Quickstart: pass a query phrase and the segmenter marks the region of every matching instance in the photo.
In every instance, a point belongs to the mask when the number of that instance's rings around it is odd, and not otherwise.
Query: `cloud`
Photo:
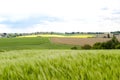
[[[111,14],[119,14],[120,16],[120,10],[116,10]]]
[[[5,24],[11,27],[12,28],[17,28],[15,29],[19,28],[18,29],[26,27],[29,27],[35,24],[43,24],[45,20],[46,21],[53,22],[53,21],[57,21],[61,20],[54,17],[42,16],[36,16],[38,17],[34,16],[30,16],[32,17],[24,18],[23,19],[21,18],[17,19],[19,18],[15,19],[11,18],[13,19],[10,18],[5,20],[1,22],[0,23],[1,24]]]
[[[118,25],[120,25],[119,20],[120,22],[119,16],[120,4],[119,6],[120,1],[118,0],[4,0],[0,1],[0,27],[2,29],[0,32],[6,31],[5,32],[9,31],[14,32],[26,32],[47,31],[66,32],[66,31],[70,32],[71,31],[78,31],[82,32],[89,31],[103,31],[120,30],[120,28],[118,28]],[[2,28],[1,26],[5,25]],[[108,26],[110,27],[105,27]]]
[[[102,10],[108,10],[108,7],[104,7],[102,8],[100,9]]]
[[[0,22],[1,22],[8,20],[4,17],[0,17]]]
[[[48,32],[46,31],[53,32],[91,32],[89,31],[94,32],[100,31],[101,32],[112,31],[120,29],[119,28],[119,24],[115,23],[111,23],[111,21],[107,21],[99,23],[93,23],[95,22],[91,23],[91,22],[86,24],[85,22],[80,22],[79,20],[77,21],[68,21],[56,22],[52,22],[52,23],[47,21],[43,23],[46,23],[44,24],[37,24],[33,26],[28,29],[28,32],[32,31],[33,32],[38,31],[39,32],[40,31],[45,32],[43,31]],[[114,27],[111,26],[115,25],[114,26]],[[90,28],[93,27],[95,28]],[[109,23],[111,24],[108,24]]]
[[[0,25],[0,33],[8,32],[8,33],[12,31],[7,25],[1,24]]]

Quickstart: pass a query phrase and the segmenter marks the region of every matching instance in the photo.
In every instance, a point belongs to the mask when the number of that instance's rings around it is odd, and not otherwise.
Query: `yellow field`
[[[80,35],[82,34],[78,35],[67,35],[69,36],[65,35],[61,35],[49,34],[41,34],[39,35],[29,35],[23,36],[19,36],[19,38],[26,37],[64,37],[68,38],[66,37],[71,38],[85,38],[94,37],[94,35],[85,35],[87,34]]]
[[[94,37],[94,35],[73,35],[71,36],[67,36],[65,37],[74,38],[85,38]]]
[[[18,37],[66,37],[62,35],[54,35],[46,34],[42,34],[40,35],[33,35],[21,36]]]

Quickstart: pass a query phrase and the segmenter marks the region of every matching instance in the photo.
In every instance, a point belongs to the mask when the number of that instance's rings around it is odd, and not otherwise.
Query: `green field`
[[[30,49],[72,49],[70,48],[74,46],[73,45],[69,45],[59,44],[51,43],[49,39],[50,38],[42,37],[29,37],[25,38],[0,38],[0,51],[9,50],[15,50]]]
[[[0,80],[120,80],[120,50],[79,50],[12,50],[14,51],[0,52]]]

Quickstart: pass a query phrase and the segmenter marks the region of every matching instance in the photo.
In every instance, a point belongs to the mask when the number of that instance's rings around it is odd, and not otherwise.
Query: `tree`
[[[112,42],[116,44],[119,44],[119,42],[115,35],[113,35]]]
[[[107,38],[110,38],[110,34],[107,34]]]
[[[3,37],[7,37],[7,33],[3,33],[2,36]]]

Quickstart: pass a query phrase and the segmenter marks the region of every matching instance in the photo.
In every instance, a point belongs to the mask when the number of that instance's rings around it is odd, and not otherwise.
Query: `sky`
[[[120,0],[0,0],[0,33],[5,33],[3,32],[12,33],[22,33],[41,32],[104,32],[119,31],[120,29]]]

